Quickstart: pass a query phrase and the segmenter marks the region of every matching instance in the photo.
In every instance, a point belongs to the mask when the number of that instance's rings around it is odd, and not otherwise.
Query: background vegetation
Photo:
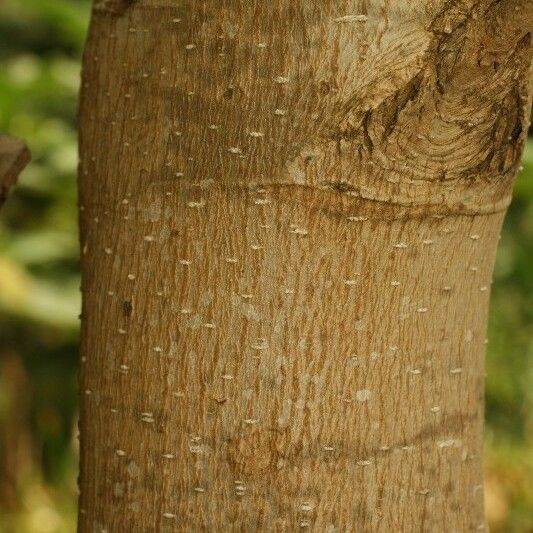
[[[81,54],[89,11],[88,0],[0,0],[0,130],[27,139],[34,156],[15,193],[0,213],[0,532],[74,532],[75,516],[77,451],[76,428],[77,404],[76,381],[79,298],[79,287],[76,199],[76,106]],[[487,508],[493,532],[533,532],[533,408],[533,147],[530,139],[513,203],[503,231],[494,283],[488,347],[486,463],[487,481]]]

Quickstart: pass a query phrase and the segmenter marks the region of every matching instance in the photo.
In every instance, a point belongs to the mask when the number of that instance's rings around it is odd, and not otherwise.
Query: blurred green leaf
[[[533,139],[529,138],[526,144],[521,171],[520,171],[514,190],[514,194],[515,200],[522,200],[529,201],[533,200]]]

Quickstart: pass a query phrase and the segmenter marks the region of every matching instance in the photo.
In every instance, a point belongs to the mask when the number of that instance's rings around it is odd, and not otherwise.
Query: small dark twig
[[[31,157],[30,152],[26,145],[21,140],[0,134],[0,207],[5,201],[10,189],[15,183],[19,174],[29,162]]]

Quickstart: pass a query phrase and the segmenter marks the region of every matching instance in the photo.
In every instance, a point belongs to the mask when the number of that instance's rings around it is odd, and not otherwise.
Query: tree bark
[[[199,2],[190,0],[95,1],[84,62],[80,125],[80,200],[83,279],[80,532],[151,531],[468,531],[484,529],[482,452],[485,326],[496,244],[526,135],[531,102],[532,10],[529,0],[479,1],[300,0]]]
[[[6,199],[11,188],[15,183],[20,173],[28,163],[30,159],[30,152],[24,143],[18,139],[4,135],[0,135],[0,208]]]

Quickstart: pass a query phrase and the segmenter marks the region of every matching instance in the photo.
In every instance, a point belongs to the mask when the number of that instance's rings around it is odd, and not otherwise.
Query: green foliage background
[[[77,402],[76,383],[79,295],[76,188],[76,105],[82,48],[89,14],[88,0],[0,0],[0,131],[26,139],[33,153],[33,160],[0,216],[0,532],[69,532],[75,529],[77,448],[76,431]],[[533,266],[533,140],[529,141],[511,209],[502,234],[494,284],[488,346],[486,463],[487,479],[487,510],[493,532],[533,532],[533,415]]]

